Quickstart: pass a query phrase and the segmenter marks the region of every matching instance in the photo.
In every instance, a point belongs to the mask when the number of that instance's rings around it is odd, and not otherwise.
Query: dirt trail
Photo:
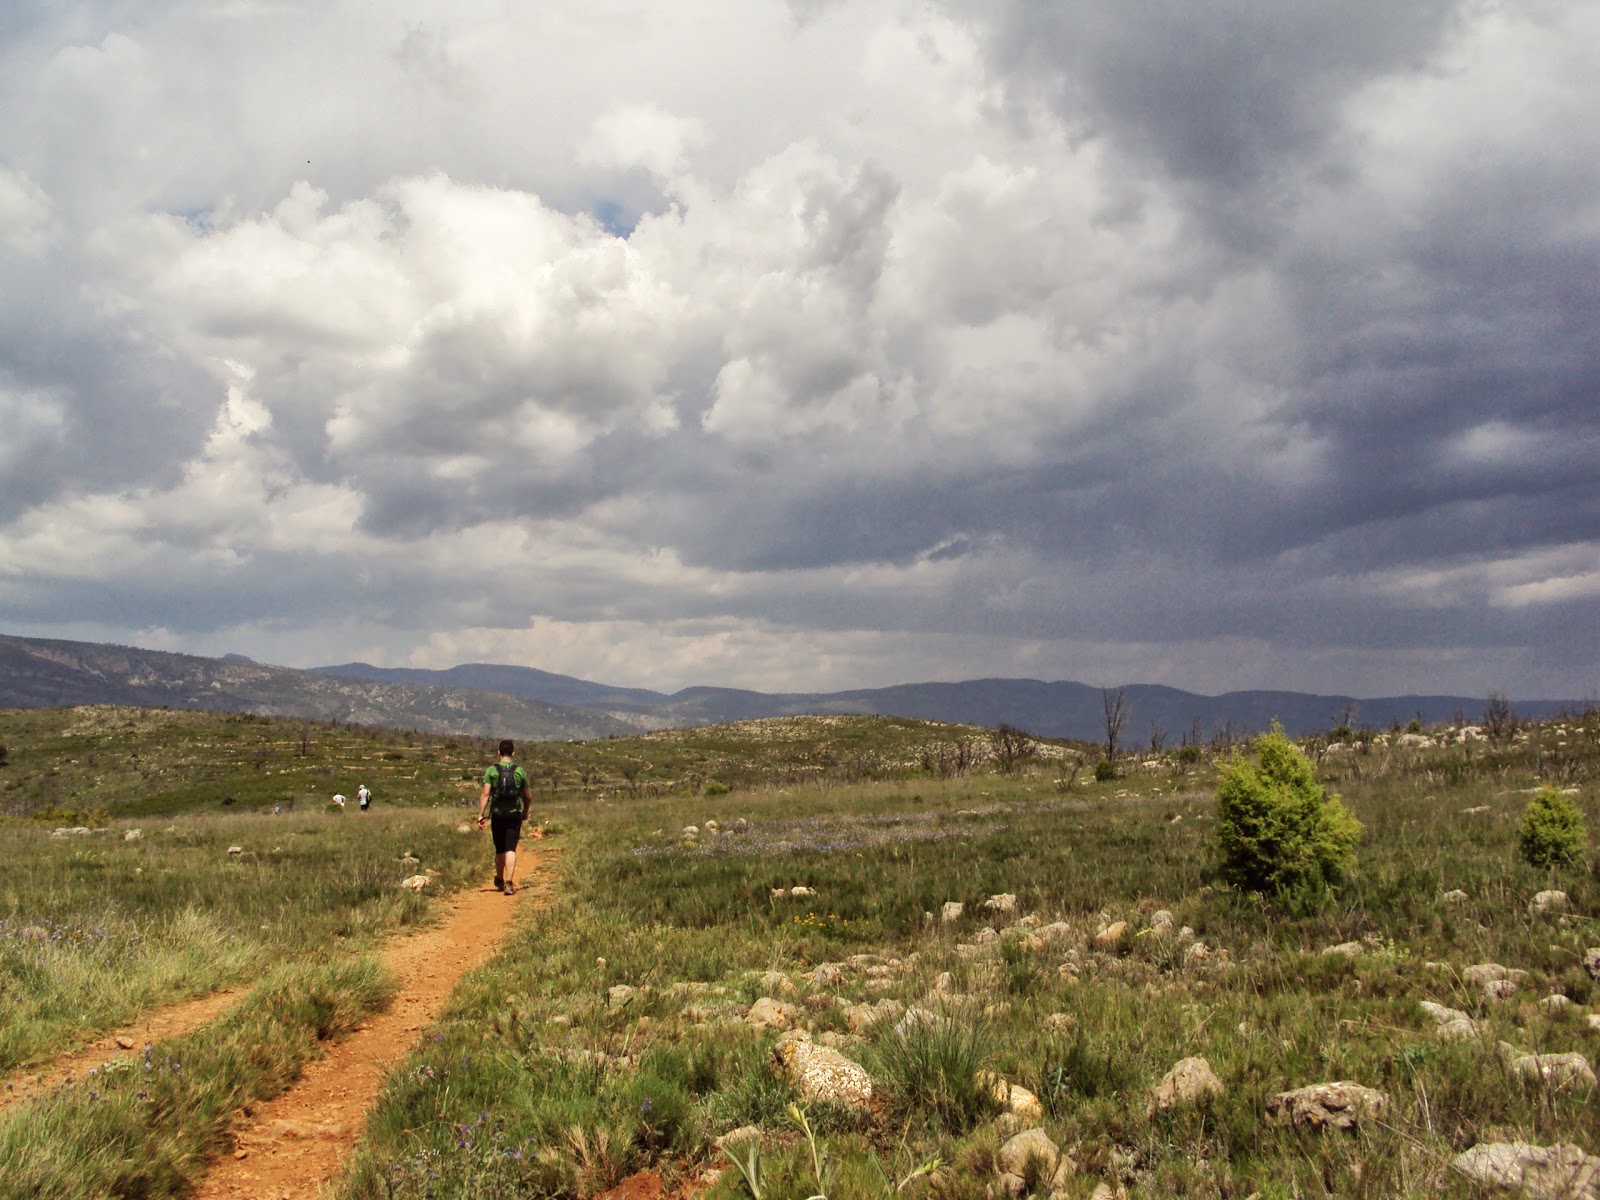
[[[384,962],[400,982],[398,998],[388,1010],[373,1017],[309,1065],[289,1091],[250,1110],[250,1124],[239,1132],[236,1152],[218,1162],[196,1191],[194,1200],[308,1200],[321,1195],[343,1168],[365,1128],[366,1116],[389,1070],[405,1057],[419,1033],[438,1016],[461,977],[494,954],[519,909],[543,902],[549,885],[548,850],[524,844],[517,864],[526,889],[509,899],[488,885],[457,894],[440,925],[391,944],[383,953]]]
[[[222,990],[203,997],[150,1010],[128,1025],[110,1032],[92,1043],[43,1067],[23,1072],[0,1082],[0,1112],[49,1090],[87,1075],[89,1071],[119,1058],[139,1058],[147,1045],[183,1034],[211,1020],[243,999],[246,990]]]

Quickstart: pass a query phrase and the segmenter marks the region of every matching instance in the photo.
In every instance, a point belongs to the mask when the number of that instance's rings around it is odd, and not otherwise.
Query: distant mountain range
[[[671,694],[605,685],[532,668],[472,663],[438,671],[350,663],[316,669],[339,677],[493,690],[580,708],[598,709],[622,721],[641,721],[653,727],[707,725],[752,718],[814,714],[877,714],[989,726],[1008,724],[1039,735],[1095,740],[1103,738],[1104,710],[1102,689],[1079,683],[1013,679],[989,679],[950,683],[924,683],[826,693],[770,693],[711,687],[690,687]],[[1395,722],[1442,722],[1459,716],[1479,720],[1486,697],[1412,695],[1368,699],[1278,691],[1244,691],[1208,696],[1157,685],[1128,685],[1123,689],[1128,715],[1120,739],[1126,747],[1149,743],[1153,727],[1175,744],[1184,733],[1208,738],[1225,727],[1241,733],[1265,730],[1276,717],[1291,734],[1330,730],[1350,713],[1353,726],[1386,728]],[[1514,703],[1515,711],[1526,716],[1548,716],[1576,706],[1570,701],[1535,700]]]
[[[878,714],[984,726],[1007,724],[1040,735],[1098,740],[1103,736],[1103,691],[1082,683],[1011,679],[912,684],[826,693],[769,693],[695,686],[671,693],[612,686],[526,667],[471,663],[442,670],[376,667],[360,662],[303,670],[258,664],[238,654],[216,659],[112,645],[0,636],[0,707],[112,704],[248,712],[448,733],[538,740],[588,738],[755,718],[816,714]],[[1265,729],[1275,717],[1293,734],[1327,730],[1352,713],[1352,725],[1381,728],[1418,718],[1425,723],[1481,716],[1485,697],[1421,695],[1362,699],[1278,691],[1247,691],[1207,696],[1155,685],[1129,685],[1123,689],[1129,714],[1120,739],[1128,748],[1149,743],[1154,729],[1174,744],[1186,733],[1208,738],[1225,727],[1241,734]],[[1514,701],[1520,715],[1547,716],[1578,707],[1573,701]]]
[[[216,659],[112,645],[0,636],[0,708],[110,704],[224,711],[348,722],[439,733],[541,740],[587,738],[638,731],[637,724],[506,692],[443,686],[420,686],[263,665],[237,655]]]

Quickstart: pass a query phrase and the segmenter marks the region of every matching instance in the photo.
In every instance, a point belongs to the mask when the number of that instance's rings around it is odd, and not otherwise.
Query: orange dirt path
[[[211,1020],[241,1000],[245,990],[221,990],[199,998],[149,1010],[132,1023],[107,1034],[81,1049],[41,1067],[24,1071],[0,1082],[0,1112],[63,1084],[85,1076],[91,1070],[119,1058],[141,1058],[145,1045],[181,1035]]]
[[[389,1071],[405,1057],[419,1034],[438,1016],[462,976],[491,957],[509,930],[514,915],[526,905],[539,905],[547,894],[549,850],[524,843],[517,858],[522,887],[514,898],[502,895],[489,884],[457,894],[439,925],[391,944],[383,953],[384,964],[398,979],[396,1001],[310,1063],[286,1093],[247,1109],[249,1124],[238,1132],[236,1151],[218,1161],[194,1194],[195,1200],[309,1200],[327,1193],[365,1129],[366,1117]]]

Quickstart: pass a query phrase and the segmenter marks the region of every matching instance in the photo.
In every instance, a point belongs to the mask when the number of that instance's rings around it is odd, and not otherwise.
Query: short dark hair
[[[514,742],[510,739],[503,739],[499,745],[499,752],[501,756],[506,757],[512,756],[514,752]]]

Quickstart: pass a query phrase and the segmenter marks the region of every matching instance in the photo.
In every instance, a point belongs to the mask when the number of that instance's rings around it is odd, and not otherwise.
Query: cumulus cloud
[[[443,6],[410,0],[386,6],[27,6],[0,58],[0,567],[0,615],[21,632],[75,631],[308,664],[352,657],[435,666],[471,656],[662,688],[705,682],[794,690],[997,673],[1189,685],[1586,694],[1598,645],[1595,314],[1600,311],[1600,109],[1582,51],[1600,32],[1585,7],[1293,3],[853,4]]]

